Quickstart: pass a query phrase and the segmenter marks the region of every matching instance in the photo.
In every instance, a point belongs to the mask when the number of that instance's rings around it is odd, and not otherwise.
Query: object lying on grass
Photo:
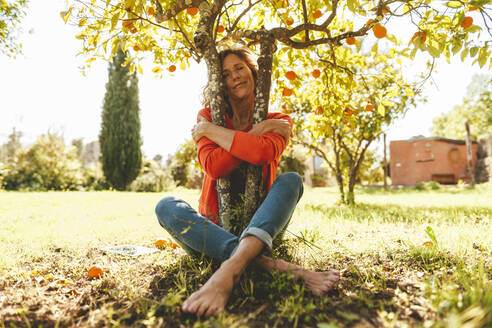
[[[158,251],[158,249],[156,248],[150,248],[141,246],[131,245],[121,245],[117,246],[114,246],[100,249],[104,252],[113,253],[121,255],[136,257],[142,255],[152,253]]]

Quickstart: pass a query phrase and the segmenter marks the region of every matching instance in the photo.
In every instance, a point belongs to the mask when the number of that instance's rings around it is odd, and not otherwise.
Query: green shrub
[[[64,143],[63,138],[55,134],[49,133],[40,137],[36,141],[30,148],[20,150],[16,155],[12,163],[8,164],[7,171],[3,178],[3,186],[9,190],[71,190],[80,189],[85,183],[80,163],[77,157],[76,151],[74,147],[66,147]]]
[[[415,189],[420,190],[424,190],[426,189],[425,184],[425,183],[426,182],[420,181],[416,183],[415,188]]]
[[[144,163],[144,165],[140,175],[131,183],[129,189],[136,192],[158,192],[167,191],[175,187],[172,176],[168,170],[162,169],[156,162],[152,161]]]
[[[441,187],[440,183],[435,181],[429,181],[427,184],[428,187],[432,190],[439,190]]]
[[[110,189],[110,185],[106,180],[102,169],[102,165],[100,162],[96,163],[92,163],[88,167],[83,169],[85,177],[85,181],[86,181],[84,186],[86,190],[92,190],[97,191]]]

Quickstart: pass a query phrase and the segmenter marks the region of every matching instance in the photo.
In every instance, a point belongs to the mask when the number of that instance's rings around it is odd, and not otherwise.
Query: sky
[[[84,144],[97,140],[101,124],[101,114],[107,78],[107,63],[95,62],[84,77],[78,67],[84,62],[84,58],[76,55],[83,45],[75,37],[76,31],[73,27],[64,24],[58,13],[67,9],[64,0],[31,1],[23,26],[24,33],[21,38],[24,54],[14,59],[0,55],[0,144],[4,143],[14,128],[24,134],[21,140],[25,145],[31,143],[42,134],[50,131],[62,134],[67,144],[77,138],[83,138]],[[156,79],[151,72],[153,66],[149,60],[143,63],[144,74],[139,76],[142,148],[147,159],[159,154],[165,158],[172,153],[186,140],[191,138],[190,131],[196,120],[196,113],[201,107],[201,94],[207,78],[205,63],[195,64],[183,71],[178,68],[176,72],[161,79]],[[418,135],[429,136],[433,118],[451,110],[456,105],[460,104],[473,75],[479,73],[489,73],[488,68],[480,69],[468,61],[463,64],[459,58],[455,58],[450,65],[438,59],[437,68],[432,77],[433,86],[428,82],[423,90],[428,99],[427,103],[419,105],[387,131],[388,141],[406,139]],[[425,70],[425,56],[419,54],[417,60],[405,71],[411,76]]]

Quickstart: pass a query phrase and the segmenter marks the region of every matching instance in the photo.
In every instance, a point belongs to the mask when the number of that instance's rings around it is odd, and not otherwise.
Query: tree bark
[[[469,121],[468,119],[465,123],[466,133],[467,135],[466,139],[467,155],[468,162],[467,160],[468,165],[468,169],[471,179],[471,185],[473,189],[475,186],[475,174],[473,164],[473,160],[472,143],[470,131]]]
[[[215,7],[204,8],[202,2],[201,13],[201,18],[197,30],[194,35],[194,40],[197,50],[202,54],[207,66],[208,70],[209,92],[210,106],[213,123],[219,126],[226,127],[226,103],[223,96],[223,92],[224,88],[222,79],[221,66],[216,46],[213,37],[213,30],[208,27],[212,26],[218,11],[217,2]],[[218,194],[219,216],[219,222],[226,230],[230,230],[230,219],[232,216],[232,211],[230,181],[227,177],[216,180],[216,189]]]
[[[270,90],[271,86],[271,75],[273,59],[273,55],[275,51],[275,40],[272,34],[263,30],[259,32],[262,34],[260,41],[261,47],[258,62],[258,69],[259,69],[256,88],[255,103],[255,109],[253,125],[260,123],[267,118],[268,114]],[[260,204],[262,187],[263,187],[262,179],[263,167],[250,164],[247,167],[247,176],[246,181],[243,207],[239,212],[239,219],[235,220],[234,232],[240,233],[246,228]]]
[[[388,190],[387,179],[387,166],[386,147],[386,133],[383,133],[383,141],[384,145],[383,149],[384,154],[383,159],[383,165],[384,183],[384,189],[387,190]]]

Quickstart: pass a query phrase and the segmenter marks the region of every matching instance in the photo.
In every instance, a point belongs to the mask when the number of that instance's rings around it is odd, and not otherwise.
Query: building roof
[[[440,141],[459,145],[463,145],[466,144],[466,140],[460,140],[450,139],[442,137],[437,136],[429,137],[425,137],[421,135],[417,136],[415,136],[407,140],[402,140],[405,141],[410,142],[429,141]],[[477,141],[472,141],[472,143],[477,143]]]

